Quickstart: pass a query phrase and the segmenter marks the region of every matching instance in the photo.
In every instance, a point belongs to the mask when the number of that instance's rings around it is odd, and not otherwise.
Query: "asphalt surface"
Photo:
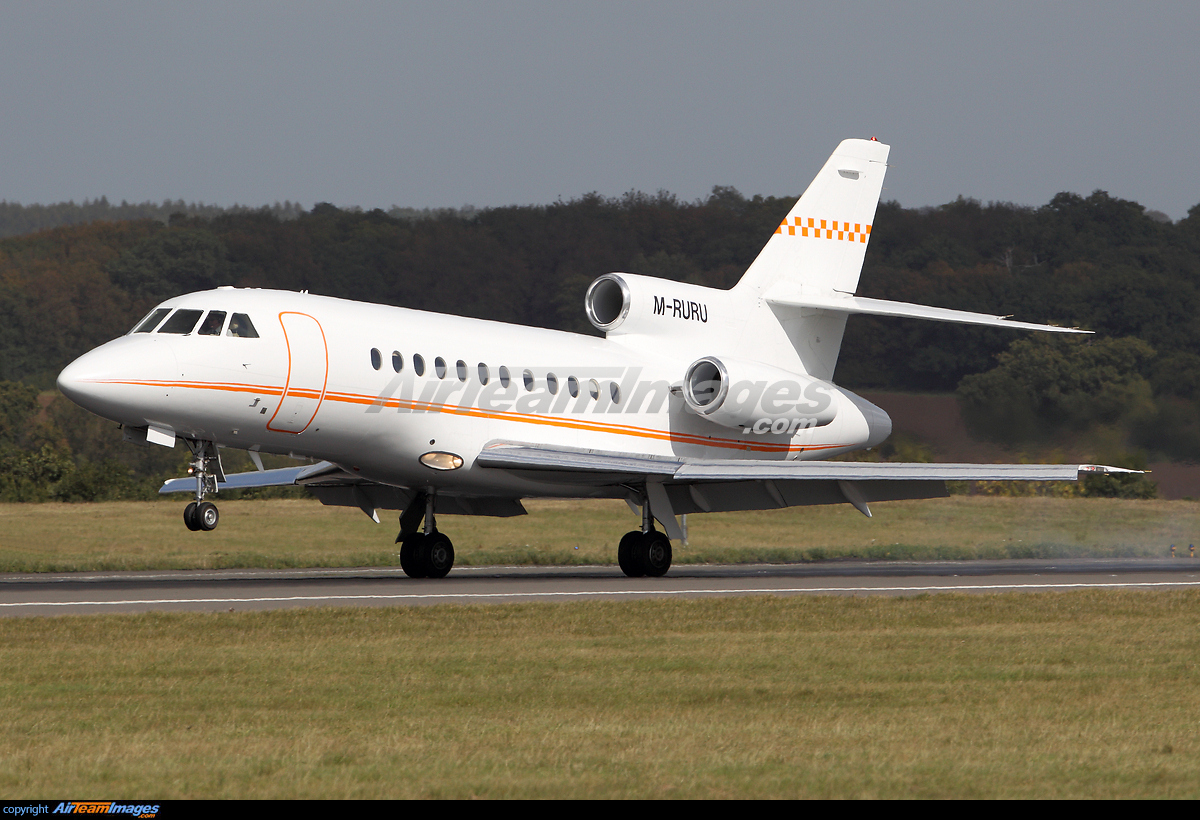
[[[110,572],[46,574],[0,574],[0,617],[159,611],[238,611],[323,606],[383,606],[444,604],[494,604],[523,601],[620,600],[765,594],[911,595],[936,592],[987,593],[1015,591],[1047,591],[1089,588],[1174,589],[1200,587],[1200,559],[1023,560],[952,562],[840,562],[781,565],[678,565],[662,578],[626,578],[617,567],[457,567],[444,580],[408,579],[399,568]]]

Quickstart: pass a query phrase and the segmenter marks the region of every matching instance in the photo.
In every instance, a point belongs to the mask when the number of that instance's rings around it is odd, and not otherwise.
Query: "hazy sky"
[[[706,195],[713,185],[733,185],[746,194],[798,195],[841,138],[876,136],[893,146],[885,196],[908,206],[939,204],[958,196],[1041,205],[1057,192],[1102,189],[1178,218],[1199,201],[1200,2],[933,3],[493,2],[68,2],[0,0],[0,199],[29,203],[100,197],[134,201],[172,199],[257,205],[286,199],[384,208],[545,203],[594,191],[607,195],[666,189],[688,200]]]

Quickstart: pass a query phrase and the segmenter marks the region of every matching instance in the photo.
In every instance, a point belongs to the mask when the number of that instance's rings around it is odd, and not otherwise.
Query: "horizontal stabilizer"
[[[773,306],[834,311],[850,314],[865,314],[1007,328],[1013,329],[1086,334],[1092,331],[1056,326],[1013,321],[1007,317],[893,301],[838,294],[824,295],[803,293],[785,282],[765,294],[764,299]]]

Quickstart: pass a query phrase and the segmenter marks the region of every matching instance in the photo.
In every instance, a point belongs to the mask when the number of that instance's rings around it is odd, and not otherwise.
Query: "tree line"
[[[118,439],[113,452],[90,452],[81,432],[91,422],[60,408],[61,400],[33,408],[25,391],[51,390],[56,373],[77,355],[123,333],[154,304],[172,295],[224,285],[280,288],[572,331],[593,332],[581,309],[584,289],[601,272],[628,271],[721,288],[733,286],[795,201],[794,197],[745,197],[733,188],[718,187],[704,200],[685,202],[666,192],[607,198],[592,194],[547,205],[475,209],[365,211],[318,204],[311,209],[202,211],[185,207],[144,218],[101,217],[0,239],[0,376],[16,410],[0,410],[0,450],[33,455],[48,447],[78,466],[116,458],[131,475],[144,475],[176,465],[140,463]],[[1200,459],[1200,205],[1174,224],[1134,203],[1097,191],[1085,197],[1064,192],[1039,208],[961,199],[939,207],[911,209],[889,201],[878,207],[859,294],[1093,329],[1096,337],[1061,341],[996,329],[857,316],[848,325],[836,380],[851,389],[959,392],[965,411],[983,433],[1014,443],[1066,439],[1096,430],[1155,456]]]

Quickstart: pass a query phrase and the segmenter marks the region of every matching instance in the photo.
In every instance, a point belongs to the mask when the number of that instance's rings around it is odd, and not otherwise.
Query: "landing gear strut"
[[[624,574],[630,577],[661,577],[669,570],[672,559],[672,551],[670,539],[664,534],[655,530],[647,497],[643,496],[641,500],[642,516],[642,530],[632,531],[623,536],[618,547],[618,562]]]
[[[449,573],[454,561],[454,550],[451,540],[445,535],[436,530],[435,509],[435,492],[431,489],[417,495],[400,518],[401,529],[396,542],[401,544],[400,557],[402,571],[411,578],[443,578]],[[424,518],[423,530],[417,530]]]
[[[196,500],[188,504],[183,515],[185,524],[190,531],[210,531],[215,529],[219,521],[219,511],[213,503],[204,501],[205,493],[217,493],[217,481],[224,481],[224,474],[215,442],[183,439],[194,457],[189,465],[189,472],[196,477]]]

